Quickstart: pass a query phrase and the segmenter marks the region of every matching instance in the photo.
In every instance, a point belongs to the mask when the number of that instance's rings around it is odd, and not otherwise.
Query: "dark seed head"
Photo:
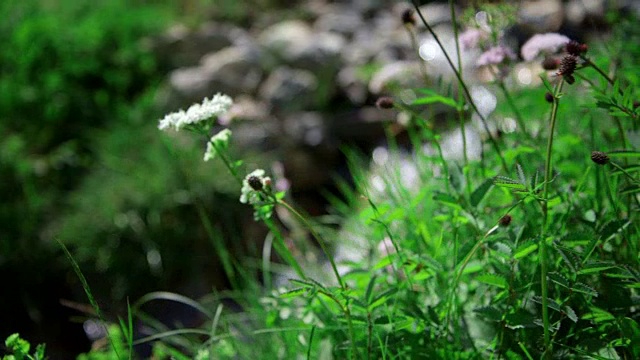
[[[560,64],[560,60],[556,58],[548,57],[546,58],[545,58],[542,64],[543,69],[548,70],[557,70]]]
[[[576,41],[569,41],[571,42],[567,43],[565,48],[567,52],[571,55],[575,56],[579,56],[582,54],[587,52],[588,48],[589,47],[585,44],[580,43]]]
[[[553,103],[554,99],[554,97],[550,92],[546,92],[545,95],[545,100],[549,103]]]
[[[255,176],[250,176],[247,180],[248,183],[251,188],[256,191],[259,191],[263,189],[263,184],[262,180],[259,177]]]
[[[405,10],[404,10],[401,16],[401,17],[403,24],[413,26],[417,25],[416,24],[416,20],[415,18],[413,9],[407,9]]]
[[[577,64],[577,58],[572,55],[568,55],[564,57],[563,58],[560,64],[560,68],[558,72],[559,75],[563,75],[564,77],[568,77],[572,76],[576,68]]]
[[[504,227],[509,226],[512,220],[512,216],[509,214],[505,215],[499,220],[499,225]]]
[[[591,156],[591,160],[595,163],[600,165],[604,165],[608,163],[610,159],[606,153],[599,151],[592,151]]]
[[[386,97],[380,97],[376,102],[376,106],[381,109],[388,109],[393,108],[394,104],[394,100],[390,97],[388,97],[384,96]]]

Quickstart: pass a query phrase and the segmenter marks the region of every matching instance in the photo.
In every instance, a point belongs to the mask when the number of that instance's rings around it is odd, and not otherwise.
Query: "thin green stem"
[[[468,88],[462,78],[461,74],[453,63],[439,38],[425,19],[419,7],[417,0],[412,0],[412,3],[421,20],[440,48],[459,82],[466,96],[468,101],[481,120],[484,129],[495,151],[498,155],[500,159],[503,171],[508,172],[508,167],[497,142],[490,130],[485,116],[480,112],[473,99]]]
[[[410,24],[405,24],[405,27],[409,35],[413,49],[420,59],[421,60],[419,53],[419,48],[415,32],[414,31],[414,26]],[[428,78],[427,73],[426,66],[424,61],[419,61],[419,70],[425,84],[425,86],[428,82]]]
[[[588,58],[584,56],[580,57],[585,61],[585,65],[590,66],[595,70],[603,77],[607,80],[608,83],[612,85],[614,84],[614,80],[610,77],[599,67]]]
[[[542,316],[543,320],[545,357],[550,358],[551,351],[550,332],[550,327],[548,309],[547,256],[546,232],[548,223],[548,206],[549,186],[552,176],[552,156],[554,133],[556,124],[560,93],[564,83],[562,77],[554,89],[553,103],[550,120],[550,131],[547,144],[545,166],[545,175],[543,188],[542,205],[543,218],[540,236],[539,252],[541,275]]]
[[[215,149],[216,151],[216,155],[218,155],[222,160],[225,165],[232,175],[236,180],[242,187],[242,179],[237,172],[235,168],[227,157],[224,149],[220,149],[215,143],[210,141],[210,142]]]
[[[461,134],[462,138],[464,167],[463,170],[466,182],[465,188],[468,196],[471,194],[471,183],[470,174],[468,168],[469,163],[467,151],[467,140],[464,113],[460,105],[457,110],[457,115],[459,119]],[[460,75],[459,82],[460,89],[462,86],[463,78],[460,46],[459,41],[459,31],[456,19],[454,1],[449,0],[449,6],[453,28],[457,60],[457,71]],[[458,93],[458,103],[464,98]]]
[[[507,88],[503,79],[498,80],[498,85],[502,92],[509,106],[512,110],[516,118],[516,122],[521,129],[523,134],[528,138],[531,137],[528,132],[522,116],[511,96],[511,95]]]
[[[324,253],[327,257],[330,262],[333,271],[337,279],[340,286],[343,290],[346,290],[346,285],[338,271],[333,255],[329,252],[324,241],[309,222],[306,217],[301,214],[289,204],[283,200],[278,200],[277,202],[284,207],[298,218],[309,230],[314,237],[320,245]]]
[[[318,292],[323,294],[335,302],[338,306],[344,313],[347,320],[348,325],[349,335],[351,339],[352,350],[351,359],[355,359],[358,353],[357,348],[355,345],[355,334],[348,304],[348,302],[343,306],[339,299],[335,297],[335,295],[331,293],[321,289],[319,289]]]

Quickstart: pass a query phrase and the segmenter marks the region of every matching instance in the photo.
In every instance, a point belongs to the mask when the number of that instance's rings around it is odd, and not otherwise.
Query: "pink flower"
[[[516,59],[516,55],[511,49],[501,45],[490,48],[479,56],[476,62],[476,66],[492,65],[501,63],[507,58],[512,60]]]
[[[475,28],[472,28],[465,31],[459,35],[459,40],[462,45],[464,49],[471,49],[477,47],[479,42],[487,38],[487,34],[485,32]]]
[[[555,52],[570,41],[569,37],[556,33],[546,33],[544,34],[537,34],[532,37],[522,46],[521,51],[522,56],[525,61],[531,61],[542,52],[545,53],[551,53]]]

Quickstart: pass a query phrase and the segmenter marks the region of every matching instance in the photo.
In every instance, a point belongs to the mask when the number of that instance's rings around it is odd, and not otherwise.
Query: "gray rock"
[[[217,92],[221,92],[233,97],[242,94],[254,94],[262,78],[263,73],[259,63],[259,53],[256,48],[245,46],[233,46],[203,57],[200,66],[177,69],[170,74],[170,85],[179,96],[190,101],[199,101],[204,97]]]
[[[564,14],[564,9],[560,0],[538,0],[534,1],[524,1],[520,3],[520,8],[518,14],[518,22],[520,25],[526,32],[535,33],[556,32],[562,25]]]
[[[310,70],[315,73],[335,74],[341,65],[341,52],[346,42],[343,36],[333,32],[327,32],[315,33],[310,26],[300,20],[282,22],[265,29],[259,37],[258,42],[272,58],[272,66],[284,64],[297,68]]]
[[[153,51],[170,66],[174,68],[196,65],[205,54],[217,51],[230,46],[238,41],[248,36],[245,31],[233,25],[213,22],[207,22],[202,25],[195,31],[191,31],[184,25],[176,25],[171,27],[152,44]]]
[[[273,72],[262,85],[259,91],[260,97],[272,105],[278,110],[297,110],[307,108],[315,103],[317,92],[318,80],[314,74],[306,70],[293,69],[286,67],[280,67]]]
[[[283,123],[285,133],[297,144],[302,144],[314,147],[319,145],[325,140],[327,120],[318,112],[296,112],[286,117]]]
[[[379,95],[385,93],[393,92],[400,89],[418,87],[416,86],[424,85],[421,81],[419,68],[420,64],[416,61],[412,62],[404,61],[398,61],[393,63],[387,64],[382,67],[374,74],[369,83],[369,91],[373,94]]]
[[[314,23],[314,29],[318,32],[333,32],[349,38],[359,29],[365,26],[361,14],[346,6],[334,5],[326,9],[323,9],[324,11]]]

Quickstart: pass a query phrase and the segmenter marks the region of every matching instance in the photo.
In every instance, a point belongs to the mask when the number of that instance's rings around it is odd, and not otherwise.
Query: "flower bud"
[[[258,191],[262,190],[263,188],[263,183],[259,176],[250,176],[247,180],[248,183],[253,190]]]
[[[567,52],[571,55],[575,56],[579,56],[582,54],[587,52],[588,48],[589,47],[585,44],[580,43],[576,41],[569,41],[571,42],[567,43],[565,48]]]
[[[405,10],[404,10],[401,16],[402,21],[404,25],[411,26],[415,26],[416,24],[416,20],[415,18],[413,9],[407,9]]]
[[[600,165],[604,165],[608,163],[610,159],[606,153],[599,151],[592,151],[591,156],[591,160],[595,163]]]
[[[501,217],[499,221],[499,225],[504,227],[509,226],[512,220],[512,216],[509,214],[507,214],[502,217]]]

